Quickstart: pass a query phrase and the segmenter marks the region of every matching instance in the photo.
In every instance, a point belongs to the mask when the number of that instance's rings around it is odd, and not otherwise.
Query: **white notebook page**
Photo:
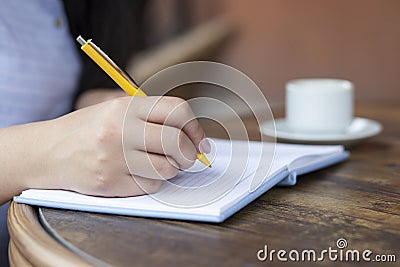
[[[247,161],[246,168],[238,167],[234,163],[232,166],[232,158],[230,149],[231,145],[230,141],[214,139],[218,152],[211,168],[207,168],[200,172],[195,173],[187,172],[180,172],[177,177],[173,178],[170,183],[164,183],[159,191],[151,196],[147,195],[143,196],[122,198],[108,198],[87,196],[72,192],[59,190],[42,190],[32,189],[24,191],[21,195],[22,198],[28,199],[39,200],[43,202],[48,201],[81,205],[105,207],[117,207],[121,209],[134,209],[151,210],[156,211],[161,209],[165,211],[178,212],[183,209],[187,213],[198,213],[217,214],[225,207],[247,195],[251,180],[251,174],[254,173],[259,165],[260,153],[260,142],[250,142],[248,145],[249,149],[249,160],[236,158],[237,162],[243,160]],[[272,177],[289,164],[295,160],[305,156],[329,154],[342,151],[344,147],[338,146],[316,146],[281,144],[276,144],[275,155],[268,177]],[[206,203],[200,203],[204,200],[214,199]],[[233,141],[244,145],[248,144],[240,141]],[[219,198],[213,198],[220,195],[224,196]],[[208,196],[204,199],[204,194]],[[179,205],[179,203],[184,203],[184,205]]]

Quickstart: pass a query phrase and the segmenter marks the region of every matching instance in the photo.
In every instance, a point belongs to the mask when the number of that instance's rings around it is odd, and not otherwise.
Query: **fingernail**
[[[206,138],[200,141],[200,152],[205,153],[207,154],[211,152],[211,146],[208,140]]]

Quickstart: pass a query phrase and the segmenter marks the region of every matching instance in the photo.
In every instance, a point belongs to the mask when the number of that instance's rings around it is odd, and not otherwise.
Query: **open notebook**
[[[320,146],[281,144],[270,144],[255,142],[232,141],[213,139],[216,149],[212,167],[196,172],[181,171],[175,178],[164,184],[156,194],[135,197],[119,198],[108,198],[88,196],[68,191],[56,190],[44,190],[30,189],[25,191],[19,196],[14,197],[15,202],[48,207],[134,216],[188,220],[215,222],[222,222],[275,185],[295,185],[297,176],[337,163],[346,159],[349,154],[342,146]],[[261,167],[267,167],[268,174],[264,176],[257,186],[253,186],[256,174]],[[270,159],[261,156],[262,147],[267,148],[268,152],[275,151]]]

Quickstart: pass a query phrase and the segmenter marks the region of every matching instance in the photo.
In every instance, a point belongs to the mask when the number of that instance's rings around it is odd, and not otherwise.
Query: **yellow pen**
[[[124,71],[120,68],[98,47],[93,43],[91,39],[86,41],[83,37],[79,36],[76,39],[81,46],[81,49],[102,69],[130,96],[147,96],[139,87],[133,79]],[[203,153],[197,153],[197,159],[208,167],[212,167],[209,161]]]

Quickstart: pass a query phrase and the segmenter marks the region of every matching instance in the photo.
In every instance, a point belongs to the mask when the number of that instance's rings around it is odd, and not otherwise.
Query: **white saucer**
[[[381,124],[375,121],[363,118],[355,117],[346,131],[342,133],[332,134],[320,134],[298,133],[292,131],[287,127],[286,120],[283,118],[275,120],[276,134],[274,131],[274,125],[273,121],[264,122],[261,126],[261,133],[268,136],[275,136],[279,139],[295,143],[320,144],[335,144],[350,145],[378,134],[383,130]]]

